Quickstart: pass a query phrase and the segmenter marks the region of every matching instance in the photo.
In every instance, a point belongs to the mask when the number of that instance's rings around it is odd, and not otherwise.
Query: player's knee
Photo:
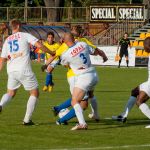
[[[139,100],[137,100],[136,103],[136,104],[138,107],[143,103]]]
[[[39,90],[37,89],[30,91],[30,95],[32,95],[38,98],[39,96]]]
[[[47,70],[50,74],[52,72],[54,68],[52,66],[48,66],[47,69]]]
[[[9,96],[13,97],[12,98],[16,95],[16,91],[12,90],[8,90],[7,92]]]
[[[73,99],[72,98],[71,105],[73,106],[78,103]]]
[[[131,96],[137,97],[139,94],[139,87],[137,87],[131,91]]]

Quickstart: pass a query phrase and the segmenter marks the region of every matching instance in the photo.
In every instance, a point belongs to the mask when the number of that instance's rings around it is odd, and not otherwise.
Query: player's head
[[[51,31],[47,33],[47,40],[49,44],[52,44],[54,40],[54,33]]]
[[[18,20],[14,19],[10,21],[10,27],[12,30],[13,31],[19,31],[21,26],[21,22]]]
[[[147,37],[144,41],[144,50],[149,53],[150,53],[150,37]]]
[[[74,36],[75,37],[79,37],[81,33],[81,29],[75,26],[76,27],[72,28],[71,32]]]
[[[124,38],[128,38],[128,33],[126,31],[124,34]]]
[[[68,32],[64,34],[64,38],[63,39],[65,43],[69,46],[73,45],[75,41],[74,36],[72,33]]]

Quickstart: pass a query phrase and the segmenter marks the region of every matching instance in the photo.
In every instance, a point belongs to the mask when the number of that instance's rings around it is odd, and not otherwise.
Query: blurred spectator
[[[83,28],[83,31],[82,36],[88,36],[92,37],[93,36],[90,32],[89,29],[89,25],[87,24],[85,24]]]
[[[3,43],[5,39],[11,34],[10,31],[9,27],[7,23],[2,23],[0,26],[0,35],[2,39],[2,41]]]
[[[0,40],[0,53],[1,55],[2,47],[2,43],[3,43],[1,38]]]

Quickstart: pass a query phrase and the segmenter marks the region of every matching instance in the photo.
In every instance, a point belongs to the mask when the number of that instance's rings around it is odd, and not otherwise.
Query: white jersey
[[[7,58],[7,71],[8,73],[16,71],[22,72],[23,71],[32,71],[31,67],[30,54],[30,49],[29,44],[35,45],[34,44],[39,40],[30,34],[22,32],[18,32],[11,35],[5,40],[2,50],[1,57],[6,58]]]
[[[90,54],[93,54],[95,50],[96,49],[94,49],[86,44],[85,42],[77,42],[64,53],[62,54],[61,59],[61,63],[64,65],[69,65],[72,70],[73,70],[76,75],[88,72],[95,70],[95,68],[91,65]]]
[[[150,57],[149,55],[148,66],[148,80],[150,83]]]

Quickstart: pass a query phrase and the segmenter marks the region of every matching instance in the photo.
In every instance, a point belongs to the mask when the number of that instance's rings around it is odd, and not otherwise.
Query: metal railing
[[[96,34],[94,37],[90,38],[89,39],[94,43],[97,45],[101,45],[105,46],[110,45],[117,45],[120,38],[123,37],[124,33],[127,32],[129,34],[134,33],[134,31],[135,31],[144,25],[144,22],[131,22],[131,21],[127,19],[125,20],[124,20],[120,22],[118,22],[114,24],[110,24],[110,27],[107,29],[101,32]]]
[[[28,22],[36,22],[40,21],[45,22],[67,22],[79,22],[84,23],[89,22],[89,7],[26,7],[28,8],[22,7],[0,7],[0,22],[7,22],[14,18],[20,19],[21,21]]]

